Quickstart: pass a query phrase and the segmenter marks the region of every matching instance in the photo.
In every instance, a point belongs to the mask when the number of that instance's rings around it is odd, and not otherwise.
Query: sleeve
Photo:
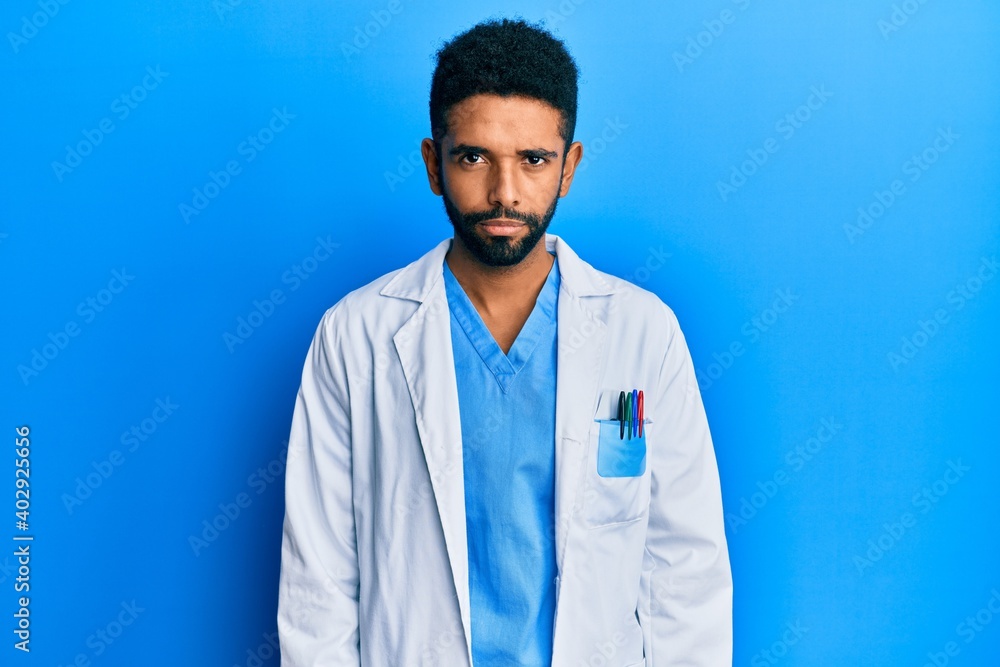
[[[335,321],[339,304],[325,313],[308,350],[293,414],[286,462],[285,501],[277,618],[282,667],[359,667],[359,572],[353,503],[351,429],[346,368],[337,348]]]
[[[669,342],[660,369],[656,394],[645,408],[658,434],[655,448],[650,449],[651,487],[650,511],[637,613],[642,627],[647,667],[730,667],[732,663],[732,579],[724,524],[719,473],[707,420],[687,343],[672,311],[664,304]]]

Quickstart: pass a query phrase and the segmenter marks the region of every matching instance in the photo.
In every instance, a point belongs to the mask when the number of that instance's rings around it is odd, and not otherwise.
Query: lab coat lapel
[[[558,306],[558,330],[556,413],[556,464],[555,487],[556,560],[558,569],[552,665],[563,665],[567,632],[573,633],[572,620],[581,610],[565,606],[583,598],[578,591],[565,596],[563,588],[579,585],[573,577],[564,577],[565,564],[587,555],[567,553],[569,543],[578,548],[586,541],[568,539],[571,527],[580,525],[574,519],[579,510],[583,491],[580,487],[585,475],[589,449],[589,438],[599,395],[600,372],[607,342],[607,326],[602,314],[604,308],[592,308],[594,297],[600,297],[613,293],[613,288],[595,271],[578,257],[559,237],[549,234],[546,241],[549,248],[556,251],[560,269],[561,283]]]
[[[442,274],[442,261],[449,245],[447,241],[403,270],[382,291],[383,295],[420,300],[421,304],[393,338],[406,380],[416,417],[416,426],[425,458],[444,535],[471,664],[470,598],[468,580],[468,563],[461,427],[457,401],[457,387],[451,341],[450,314]]]
[[[611,292],[610,287],[557,236],[549,235],[546,242],[556,250],[561,273],[561,288],[558,304],[558,330],[556,417],[556,474],[555,505],[557,564],[562,573],[569,526],[578,508],[577,499],[588,450],[588,440],[599,394],[599,375],[606,342],[607,326],[600,314],[588,308],[586,297],[602,296]]]

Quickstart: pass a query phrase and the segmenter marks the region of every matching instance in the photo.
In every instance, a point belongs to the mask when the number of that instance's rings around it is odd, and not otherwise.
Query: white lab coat
[[[448,305],[441,268],[450,238],[416,261],[348,294],[324,314],[307,355],[291,427],[288,454],[278,616],[282,666],[470,667],[470,607],[461,434]],[[605,666],[731,666],[732,585],[716,459],[689,352],[673,312],[656,295],[596,269],[580,259],[560,237],[549,234],[544,243],[557,254],[560,273],[555,440],[555,543],[557,571],[552,667]],[[601,477],[596,472],[599,419],[613,419],[620,389],[644,389],[647,455],[645,471],[638,477]]]

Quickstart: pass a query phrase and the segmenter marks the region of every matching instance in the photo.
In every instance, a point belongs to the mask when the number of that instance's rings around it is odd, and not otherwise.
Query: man
[[[278,621],[283,665],[446,666],[731,665],[731,582],[715,456],[688,349],[673,313],[656,295],[588,266],[559,237],[545,234],[559,198],[568,194],[583,148],[573,138],[577,99],[577,67],[562,43],[543,30],[517,20],[482,22],[440,49],[431,88],[430,111],[433,139],[424,139],[422,150],[432,191],[441,196],[455,235],[413,263],[348,294],[324,314],[307,356],[290,435]]]

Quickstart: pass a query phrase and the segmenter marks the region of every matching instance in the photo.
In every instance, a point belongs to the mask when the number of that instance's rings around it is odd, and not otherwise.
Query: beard
[[[558,190],[546,212],[541,216],[498,206],[489,210],[466,213],[459,211],[447,193],[447,188],[443,188],[443,198],[445,209],[458,237],[478,261],[490,267],[509,267],[520,263],[534,248],[544,235],[555,212],[558,200]],[[502,217],[523,222],[527,229],[527,234],[519,239],[503,236],[485,237],[477,232],[477,224]]]

